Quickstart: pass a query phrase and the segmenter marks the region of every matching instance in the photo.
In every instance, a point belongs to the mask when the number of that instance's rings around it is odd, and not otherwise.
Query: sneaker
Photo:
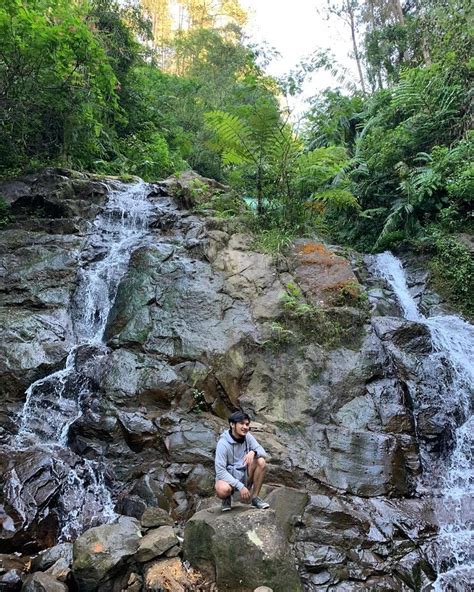
[[[230,511],[232,507],[232,497],[230,496],[227,497],[222,500],[221,512],[222,510],[222,512],[229,511]]]
[[[270,505],[259,497],[257,496],[252,499],[251,504],[258,509],[266,509],[270,507]]]

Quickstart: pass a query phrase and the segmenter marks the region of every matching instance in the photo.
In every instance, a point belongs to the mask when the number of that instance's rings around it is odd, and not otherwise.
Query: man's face
[[[238,438],[242,438],[243,437],[249,432],[250,428],[250,422],[247,420],[243,420],[243,421],[231,424],[234,437]]]

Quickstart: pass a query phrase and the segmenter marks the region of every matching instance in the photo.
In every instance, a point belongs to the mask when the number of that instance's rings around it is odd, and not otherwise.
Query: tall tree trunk
[[[430,66],[432,63],[429,47],[428,41],[426,35],[423,35],[422,42],[422,47],[421,45],[423,57],[426,66]]]
[[[399,24],[404,25],[404,16],[400,0],[392,0],[392,2],[393,10]]]
[[[360,81],[362,92],[366,95],[366,91],[365,84],[363,74],[360,54],[358,48],[356,34],[356,27],[355,23],[354,12],[351,0],[347,0],[346,5],[346,9],[349,16],[354,55],[356,62]]]

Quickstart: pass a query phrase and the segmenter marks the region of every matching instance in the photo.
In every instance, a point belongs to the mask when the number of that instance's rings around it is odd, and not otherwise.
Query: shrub
[[[439,234],[435,238],[436,255],[430,265],[433,275],[432,281],[435,289],[445,296],[448,301],[459,309],[470,318],[474,318],[474,302],[472,298],[474,291],[474,260],[467,248],[452,237]]]
[[[1,228],[7,225],[11,220],[10,207],[2,196],[0,196],[0,228]]]

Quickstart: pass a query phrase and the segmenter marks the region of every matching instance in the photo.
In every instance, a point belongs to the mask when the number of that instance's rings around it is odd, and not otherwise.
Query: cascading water
[[[149,237],[148,222],[153,206],[147,199],[147,186],[143,181],[132,185],[117,185],[109,194],[109,198],[103,212],[96,219],[81,254],[82,263],[78,276],[78,285],[72,301],[71,314],[73,321],[75,345],[68,356],[65,368],[35,382],[27,390],[25,403],[19,417],[19,430],[9,445],[17,450],[42,449],[65,468],[66,474],[58,503],[61,517],[60,541],[70,540],[85,528],[111,520],[115,516],[111,496],[106,484],[105,470],[97,462],[85,459],[79,459],[71,464],[66,464],[61,457],[60,451],[67,447],[69,427],[82,415],[82,402],[94,392],[93,380],[76,370],[77,358],[84,351],[93,364],[98,364],[108,350],[102,340],[108,316],[114,301],[119,282],[126,270],[131,253],[136,248],[147,243]]]
[[[435,489],[439,487],[439,496],[435,508],[440,528],[437,540],[436,558],[438,571],[438,577],[434,585],[435,592],[466,592],[474,589],[474,472],[472,458],[474,443],[474,418],[473,414],[474,380],[474,327],[455,315],[442,315],[426,317],[419,312],[417,305],[408,288],[405,274],[400,261],[388,251],[374,258],[374,272],[388,282],[398,299],[406,319],[423,324],[429,329],[435,356],[448,363],[450,367],[451,384],[447,386],[445,394],[446,404],[457,409],[458,424],[454,436],[454,445],[449,457],[447,465],[438,483],[432,483]],[[432,479],[428,466],[425,471]]]

